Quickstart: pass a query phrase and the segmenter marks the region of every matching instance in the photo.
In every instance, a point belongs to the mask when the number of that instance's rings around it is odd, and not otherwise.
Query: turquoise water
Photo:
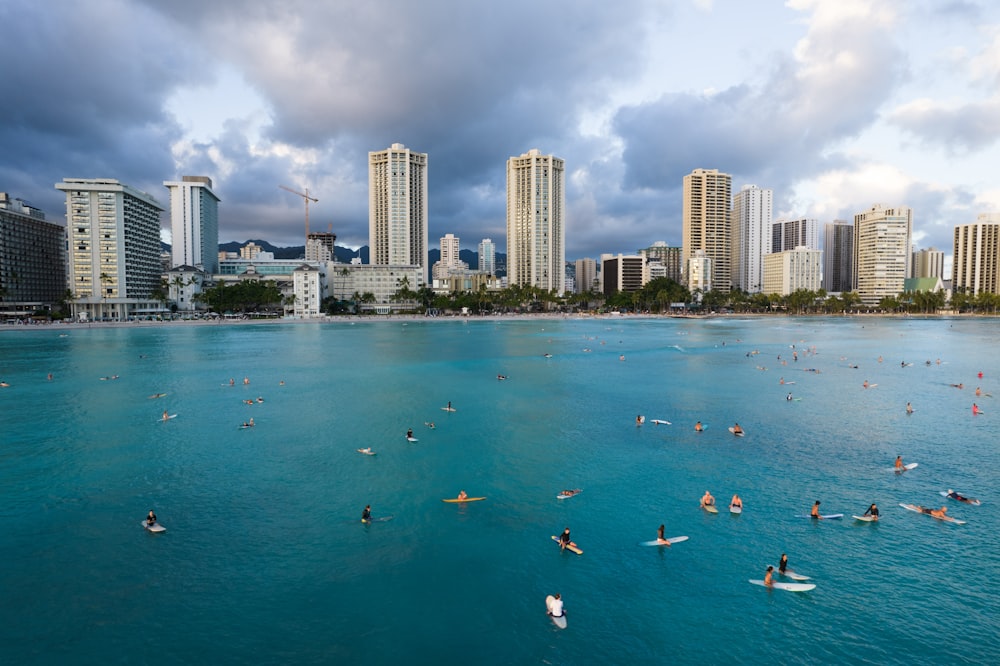
[[[996,320],[729,319],[439,321],[0,331],[0,409],[0,591],[0,663],[506,664],[693,663],[991,663],[1000,659],[999,605],[997,398],[973,396],[975,386],[1000,397]],[[750,586],[781,553],[818,588],[798,595]],[[950,513],[969,522],[956,526],[903,510],[900,501],[940,507],[949,486],[984,501],[978,508],[947,500]],[[706,488],[723,504],[737,491],[745,505],[743,516],[705,514],[697,504]],[[544,597],[558,591],[565,599],[569,627],[558,631],[544,614]],[[661,524],[691,539],[670,549],[640,547]],[[584,556],[561,552],[548,538],[568,525]],[[801,518],[815,501],[849,520],[814,522]],[[849,519],[877,501],[884,519],[874,526]],[[168,532],[149,535],[139,523],[152,507]],[[488,500],[463,506],[441,503],[462,489]],[[899,454],[920,467],[899,477],[889,470]],[[392,522],[359,523],[367,504]],[[565,486],[585,491],[564,502],[554,497]],[[735,420],[747,431],[741,440],[726,432]],[[164,408],[179,417],[158,423]],[[972,417],[973,400],[987,413]],[[237,428],[252,415],[256,428]],[[420,442],[403,439],[409,427]]]

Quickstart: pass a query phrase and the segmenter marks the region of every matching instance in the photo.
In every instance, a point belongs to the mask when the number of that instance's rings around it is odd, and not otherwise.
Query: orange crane
[[[280,188],[303,198],[305,206],[305,229],[306,239],[308,239],[309,233],[309,201],[317,202],[319,200],[310,196],[308,188],[305,189],[305,192],[299,192],[283,185],[279,185]]]

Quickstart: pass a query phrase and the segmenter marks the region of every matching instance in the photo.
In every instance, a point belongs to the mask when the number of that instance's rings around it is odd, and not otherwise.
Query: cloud
[[[930,99],[917,99],[897,107],[889,116],[889,121],[911,133],[927,144],[943,146],[950,153],[972,152],[989,148],[1000,138],[1000,96],[989,100],[949,106]]]

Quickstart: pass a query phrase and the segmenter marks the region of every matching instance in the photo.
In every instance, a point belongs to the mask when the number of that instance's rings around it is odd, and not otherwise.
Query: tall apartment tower
[[[811,250],[820,250],[819,239],[819,225],[818,220],[810,218],[804,218],[793,220],[779,220],[772,223],[770,231],[771,238],[769,240],[767,254],[793,250],[799,247],[805,247]]]
[[[480,243],[478,247],[478,268],[479,272],[491,275],[496,275],[496,247],[493,241],[488,238],[484,238]]]
[[[66,229],[61,225],[46,221],[44,213],[21,199],[11,198],[6,192],[0,192],[0,299],[5,314],[18,316],[29,315],[44,305],[52,305],[63,299],[67,288],[66,271]]]
[[[432,266],[432,275],[435,280],[445,279],[455,271],[469,268],[460,258],[460,239],[449,232],[444,237],[440,238],[440,259]]]
[[[852,223],[841,220],[837,220],[824,226],[824,235],[823,256],[824,260],[823,287],[827,292],[843,293],[854,290],[853,274],[854,246],[854,227]]]
[[[219,232],[218,227],[218,204],[220,200],[212,190],[212,180],[203,176],[183,176],[180,181],[164,181],[169,193],[172,241],[171,258],[172,267],[185,265],[199,268],[210,274],[218,273]]]
[[[1000,294],[1000,214],[979,214],[976,223],[955,226],[954,234],[952,281],[952,288],[955,293],[963,292],[970,295],[982,293]]]
[[[911,278],[945,278],[944,273],[944,252],[933,247],[930,248],[914,251],[911,262]]]
[[[507,162],[507,272],[509,285],[532,286],[561,295],[565,290],[565,212],[564,161],[551,155],[543,155],[536,148],[518,157],[510,157]]]
[[[140,313],[159,310],[162,306],[152,295],[160,285],[160,216],[165,209],[152,196],[112,179],[83,179],[67,178],[54,187],[66,193],[67,234],[69,245],[68,275],[70,289],[73,295],[73,315],[93,318],[123,320]]]
[[[640,249],[636,252],[645,258],[648,263],[658,263],[663,265],[663,277],[666,277],[678,283],[681,283],[683,274],[682,265],[682,247],[670,246],[664,241],[655,241],[651,247]]]
[[[732,286],[731,255],[731,176],[716,170],[697,169],[683,178],[682,246],[683,250],[682,262],[686,269],[691,267],[690,260],[696,256],[708,260],[708,264],[698,264],[711,266],[711,277],[698,275],[698,283],[702,285],[710,284],[713,289],[725,292],[730,291]],[[687,274],[686,281],[691,289],[691,275]],[[695,255],[700,250],[705,255]]]
[[[369,207],[370,263],[377,265],[404,265],[419,266],[423,272],[425,281],[428,265],[428,203],[427,154],[412,151],[399,142],[384,151],[369,152]]]
[[[597,288],[597,265],[595,260],[591,258],[583,258],[575,261],[575,280],[574,289],[575,293],[586,293]]]
[[[903,292],[905,280],[910,273],[912,234],[912,210],[907,207],[889,208],[877,203],[870,210],[854,215],[855,238],[854,243],[854,261],[855,289],[864,305],[875,306],[884,297],[896,297]]]
[[[768,253],[768,235],[771,229],[773,209],[773,190],[763,189],[755,185],[745,185],[734,195],[732,214],[732,265],[733,287],[752,293],[760,292],[763,284],[763,256]]]

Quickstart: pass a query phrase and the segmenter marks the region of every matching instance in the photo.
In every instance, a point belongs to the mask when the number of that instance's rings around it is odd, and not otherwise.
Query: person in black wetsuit
[[[152,509],[150,510],[147,516],[146,521],[146,525],[150,526],[154,525],[157,521],[157,517]]]
[[[366,523],[370,523],[372,519],[371,514],[370,505],[366,505],[364,509],[362,514],[361,521]]]
[[[876,504],[872,503],[869,508],[862,514],[866,516],[870,515],[874,520],[879,520],[879,511]]]
[[[569,545],[572,543],[570,535],[570,530],[567,526],[561,534],[559,538],[559,541],[561,549],[565,549]]]
[[[782,553],[779,561],[778,570],[781,574],[785,574],[787,569],[788,559],[786,554]]]

